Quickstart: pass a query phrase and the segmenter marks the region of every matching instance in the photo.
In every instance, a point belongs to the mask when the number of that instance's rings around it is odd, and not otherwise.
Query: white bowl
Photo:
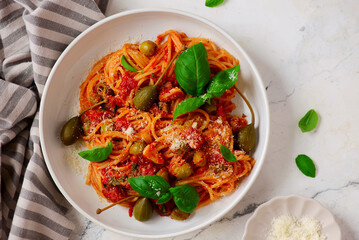
[[[293,216],[298,219],[305,217],[316,219],[320,222],[322,227],[321,234],[327,237],[326,240],[341,240],[341,231],[334,217],[329,210],[328,210],[315,200],[293,195],[292,196],[282,197],[276,197],[257,208],[254,213],[247,222],[243,239],[241,240],[264,240],[266,237],[271,227],[271,223],[273,219],[282,215],[286,215]]]
[[[51,71],[44,90],[40,108],[40,138],[46,163],[53,179],[64,196],[78,211],[94,222],[108,229],[118,233],[141,238],[152,238],[171,237],[199,229],[221,217],[230,210],[241,200],[255,180],[263,163],[268,143],[269,131],[269,109],[265,90],[261,79],[254,65],[242,48],[225,32],[205,19],[186,13],[174,10],[152,9],[144,9],[119,13],[103,20],[92,26],[76,38],[61,55]],[[205,37],[211,39],[219,46],[226,49],[240,60],[242,78],[239,85],[254,107],[257,121],[257,139],[256,148],[253,156],[257,161],[250,175],[244,179],[235,192],[197,211],[188,220],[181,222],[165,217],[154,216],[150,221],[143,223],[128,217],[128,209],[118,206],[99,215],[95,212],[97,208],[109,205],[105,201],[101,201],[91,186],[85,185],[84,179],[73,171],[65,157],[68,147],[63,146],[59,138],[59,132],[64,122],[77,113],[78,107],[79,86],[86,77],[93,64],[103,56],[119,48],[126,42],[133,42],[150,39],[154,39],[159,34],[169,29],[173,29],[183,32],[192,37]],[[243,102],[238,98],[239,113],[244,112],[250,117],[249,111],[243,107]]]

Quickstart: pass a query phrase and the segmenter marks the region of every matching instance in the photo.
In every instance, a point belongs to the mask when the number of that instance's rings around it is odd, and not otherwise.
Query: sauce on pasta
[[[192,38],[183,33],[170,30],[158,35],[156,40],[157,50],[153,56],[147,57],[139,51],[139,44],[125,43],[122,48],[104,57],[94,65],[89,75],[80,87],[80,100],[81,111],[104,99],[107,103],[94,108],[83,114],[81,118],[83,125],[83,140],[88,148],[92,148],[96,146],[106,146],[111,140],[113,144],[113,150],[107,159],[101,162],[91,162],[88,169],[86,183],[91,184],[98,194],[110,202],[114,202],[138,194],[132,189],[127,180],[132,177],[152,175],[159,175],[163,177],[173,186],[189,184],[195,187],[200,197],[198,209],[235,190],[243,177],[249,174],[255,162],[253,158],[242,151],[234,149],[234,135],[247,124],[245,116],[235,116],[230,113],[236,108],[232,100],[236,92],[233,87],[229,89],[219,98],[215,98],[211,109],[204,107],[182,115],[172,122],[174,110],[179,103],[190,96],[181,89],[175,77],[174,68],[172,64],[158,87],[159,94],[158,99],[147,112],[138,110],[134,107],[133,99],[136,92],[142,87],[155,84],[173,57],[184,44],[187,48],[202,41],[206,49],[212,77],[220,71],[228,69],[238,65],[238,60],[231,55],[224,49],[220,49],[210,40],[203,38]],[[153,204],[160,215],[169,215],[175,206],[172,200],[162,205]],[[224,145],[234,153],[237,162],[226,161],[220,153],[220,144]],[[139,141],[144,148],[142,154],[130,154],[131,146]],[[128,63],[135,68],[138,72],[127,71],[121,64],[121,55],[125,55]],[[137,198],[133,197],[120,204],[130,208],[130,213]]]

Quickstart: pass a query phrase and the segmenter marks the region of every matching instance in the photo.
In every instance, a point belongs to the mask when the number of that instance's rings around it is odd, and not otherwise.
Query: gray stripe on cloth
[[[28,15],[24,17],[26,21],[27,21],[41,28],[43,28],[57,32],[73,37],[74,37],[78,36],[81,32],[75,29],[68,26],[58,23],[39,17],[31,15]]]
[[[5,68],[12,68],[10,67],[15,66],[19,64],[25,63],[29,63],[31,66],[31,57],[29,52],[29,55],[25,55],[21,58],[17,59],[14,61],[4,61],[3,66]]]
[[[26,171],[25,178],[28,179],[31,183],[32,181],[34,185],[51,200],[56,204],[58,208],[62,210],[63,212],[67,212],[68,210],[68,208],[60,203],[59,203],[57,199],[55,199],[51,193],[49,191],[43,184],[39,179],[35,173],[29,170]],[[30,161],[32,160],[31,158]],[[48,172],[47,170],[46,172]]]
[[[17,9],[11,12],[7,15],[3,17],[0,21],[0,29],[6,26],[7,25],[8,25],[20,17],[21,17],[22,13],[23,13],[23,9],[19,8],[21,9]]]
[[[56,4],[52,2],[46,2],[40,7],[45,9],[56,13],[74,20],[80,23],[90,26],[97,22],[97,21],[79,13],[72,10],[64,7],[60,5]]]
[[[0,9],[2,9],[13,3],[13,1],[9,0],[3,0],[1,1],[0,2]]]
[[[63,211],[56,207],[54,207],[53,202],[48,198],[42,195],[35,192],[30,191],[26,189],[24,189],[22,190],[23,194],[22,197],[30,201],[35,202],[39,204],[47,207],[47,208],[52,210],[60,214],[63,214]]]
[[[108,0],[96,0],[98,6],[94,0],[76,0],[72,1],[54,0],[0,0],[0,75],[3,80],[0,81],[0,98],[5,101],[0,101],[0,154],[1,176],[0,185],[2,192],[0,199],[0,223],[2,239],[66,239],[70,237],[76,223],[71,222],[72,217],[67,215],[69,206],[54,184],[45,164],[40,147],[39,132],[39,116],[38,112],[33,116],[36,110],[39,97],[42,93],[51,68],[60,54],[73,39],[89,26],[104,17],[101,12],[105,11]]]
[[[37,101],[36,97],[31,97],[26,104],[25,108],[23,109],[22,110],[21,114],[19,114],[17,118],[13,121],[17,122],[22,120],[20,119],[23,119],[32,115],[35,113],[37,106]]]
[[[25,209],[21,208],[22,207],[17,207],[15,214],[20,217],[40,223],[46,223],[46,226],[56,232],[60,234],[65,236],[69,236],[71,234],[71,230],[68,228],[64,227],[56,222],[45,216],[39,213]]]
[[[9,78],[9,80],[8,81],[21,86],[29,86],[33,81],[33,76],[32,65],[30,64],[25,64],[29,66],[28,67],[19,73],[18,74],[18,75],[13,78]]]
[[[67,46],[67,45],[62,43],[45,38],[41,37],[28,33],[30,41],[36,45],[42,47],[57,51],[62,52]]]
[[[47,78],[47,77],[42,75],[35,72],[34,73],[34,78],[36,82],[40,84],[45,85]]]
[[[24,159],[24,153],[16,152],[11,151],[6,149],[1,150],[3,151],[2,153],[13,160],[15,160],[20,164],[22,164]]]
[[[13,44],[17,41],[23,37],[27,34],[25,26],[21,26],[23,27],[19,28],[13,32],[1,41],[2,43],[2,48],[6,48]]]
[[[46,57],[40,56],[32,52],[31,57],[32,55],[32,60],[36,63],[42,66],[51,68],[55,63],[56,61],[55,59],[51,59]]]
[[[17,2],[23,5],[27,10],[32,11],[30,10],[34,10],[38,7],[30,0],[14,0]]]
[[[48,179],[52,179],[52,178],[48,170],[46,165],[44,164],[43,157],[38,154],[39,153],[34,152],[32,156],[32,161],[43,170],[46,175]],[[61,210],[66,211],[67,211],[67,208],[64,208]],[[35,139],[40,137],[32,137],[32,139]],[[36,142],[36,141],[37,140],[33,141]]]
[[[6,101],[6,104],[4,108],[2,109],[0,109],[0,118],[6,119],[10,114],[16,107],[21,98],[25,95],[26,91],[28,91],[26,88],[18,87],[9,99],[3,99],[3,101]]]
[[[9,84],[3,80],[0,79],[0,97],[2,95],[9,86]]]
[[[11,230],[11,234],[18,237],[27,239],[36,240],[53,240],[45,235],[36,231],[26,229],[24,226],[18,227],[14,225],[12,225]]]

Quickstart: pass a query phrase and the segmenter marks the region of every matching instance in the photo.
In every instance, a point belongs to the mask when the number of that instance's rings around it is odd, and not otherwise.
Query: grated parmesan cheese
[[[135,133],[134,129],[130,126],[131,127],[128,127],[124,132],[123,130],[124,134],[126,134],[128,136],[129,136]]]
[[[174,138],[172,141],[172,143],[170,147],[171,152],[172,151],[175,151],[181,148],[186,142],[183,140],[179,138]]]
[[[87,150],[83,143],[79,141],[74,144],[65,148],[64,158],[69,164],[71,168],[76,175],[80,176],[84,179],[86,178],[89,162],[90,161],[85,160],[76,153],[85,150]]]
[[[217,117],[219,118],[215,121],[219,124],[222,124],[223,122],[223,121],[221,117]]]
[[[192,127],[193,128],[197,128],[197,122],[193,122]]]
[[[283,215],[276,218],[274,218],[271,224],[271,228],[267,237],[266,240],[289,240],[287,239],[294,240],[324,240],[327,238],[321,234],[321,225],[319,221],[315,219],[307,217],[304,217],[298,220],[294,216]]]

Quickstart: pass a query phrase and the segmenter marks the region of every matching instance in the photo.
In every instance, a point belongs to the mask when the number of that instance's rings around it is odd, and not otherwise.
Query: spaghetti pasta
[[[107,160],[100,162],[93,162],[89,165],[86,183],[91,184],[98,194],[111,202],[138,195],[130,186],[127,179],[135,176],[158,175],[164,177],[173,186],[189,184],[195,187],[200,197],[198,208],[208,204],[225,195],[235,190],[243,177],[249,174],[255,162],[253,158],[242,151],[234,149],[234,134],[248,124],[244,116],[235,116],[230,114],[235,108],[235,104],[231,101],[235,94],[235,88],[230,88],[219,98],[214,98],[215,110],[204,107],[182,115],[172,122],[174,110],[179,103],[190,96],[180,88],[174,74],[174,65],[170,66],[161,83],[158,87],[159,93],[158,99],[148,111],[137,110],[134,106],[133,99],[136,92],[142,87],[155,84],[173,57],[184,44],[187,48],[202,41],[206,49],[212,77],[218,72],[238,65],[238,60],[231,55],[224,49],[220,49],[210,40],[203,38],[190,38],[184,33],[169,30],[157,36],[157,52],[152,56],[146,56],[140,52],[138,44],[125,43],[121,49],[109,54],[96,63],[86,79],[80,87],[80,105],[83,110],[105,99],[107,103],[94,108],[83,114],[81,118],[83,125],[83,139],[87,147],[106,146],[111,140],[113,144],[113,149]],[[220,144],[226,145],[233,153],[238,161],[234,162],[226,161],[220,153]],[[158,212],[162,215],[169,215],[175,205],[170,202],[156,207]],[[139,154],[130,154],[131,146],[140,141],[146,145],[143,151]],[[121,64],[122,55],[126,56],[127,61],[137,72],[127,71]],[[121,205],[132,208],[137,198],[133,197],[121,203]]]

